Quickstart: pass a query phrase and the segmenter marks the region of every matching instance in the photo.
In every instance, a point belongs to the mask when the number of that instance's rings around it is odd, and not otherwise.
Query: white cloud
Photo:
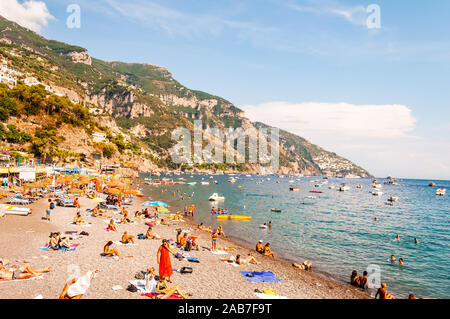
[[[285,130],[305,138],[329,151],[333,151],[347,158],[360,165],[376,176],[381,177],[391,175],[399,177],[450,179],[450,168],[447,161],[450,156],[450,146],[448,142],[413,135],[416,121],[412,114],[411,109],[404,105],[358,105],[346,103],[329,103],[307,102],[301,103],[277,102],[270,102],[258,105],[247,105],[241,107],[252,121],[259,121]]]
[[[0,15],[7,19],[15,22],[22,26],[32,30],[36,32],[40,32],[41,28],[48,25],[48,21],[55,18],[49,12],[45,3],[41,1],[28,1],[21,3],[18,2],[18,0],[0,0]]]

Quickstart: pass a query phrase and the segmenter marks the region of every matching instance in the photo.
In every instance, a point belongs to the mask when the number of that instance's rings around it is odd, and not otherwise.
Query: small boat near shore
[[[341,184],[340,188],[339,186],[339,191],[346,191],[350,190],[350,187],[344,184]]]
[[[290,187],[289,190],[292,191],[299,191],[300,189],[300,187]]]
[[[440,188],[436,190],[436,195],[440,196],[444,196],[446,193],[446,189],[444,188]]]
[[[281,212],[281,209],[273,208],[270,210],[273,212]]]
[[[323,191],[322,191],[321,191],[312,190],[308,192],[312,193],[323,193]]]
[[[435,186],[435,183],[434,182],[430,182],[428,185],[428,186],[433,187]]]
[[[371,193],[372,195],[376,196],[380,196],[384,193],[382,191],[378,190],[373,190]]]
[[[397,202],[399,198],[394,196],[392,196],[388,198],[387,201],[392,202]]]
[[[225,200],[225,197],[221,196],[218,195],[218,193],[214,193],[207,199],[210,201],[216,201]]]

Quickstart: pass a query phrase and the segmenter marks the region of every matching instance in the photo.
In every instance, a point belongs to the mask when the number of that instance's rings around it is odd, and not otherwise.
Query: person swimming
[[[398,233],[397,236],[395,238],[396,241],[399,241],[400,239],[400,237]]]
[[[399,265],[402,266],[403,266],[404,262],[403,263],[403,258],[399,258],[398,262],[399,260]]]
[[[395,263],[396,260],[395,255],[391,255],[390,261],[393,263]]]

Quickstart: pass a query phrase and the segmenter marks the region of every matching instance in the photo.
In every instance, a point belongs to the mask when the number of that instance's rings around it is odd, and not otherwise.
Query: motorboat
[[[220,196],[219,197],[218,193],[214,193],[209,197],[209,201],[218,201],[226,199],[224,198],[226,197]]]
[[[399,198],[394,196],[392,196],[388,198],[387,201],[392,202],[397,202]]]
[[[228,182],[233,183],[237,182],[236,181],[236,179],[234,178],[230,178],[228,181]]]
[[[374,188],[378,188],[376,189],[382,188],[382,185],[378,183],[373,183],[372,186]]]
[[[444,196],[446,192],[446,189],[444,188],[440,188],[436,190],[436,195],[440,196]]]
[[[289,187],[290,191],[299,191],[300,189],[300,187],[290,187],[290,189]]]
[[[209,185],[209,182],[201,182],[201,185]]]
[[[361,183],[360,185],[359,183],[356,187],[356,188],[360,188],[361,190],[362,186]]]
[[[428,186],[433,187],[435,186],[435,183],[434,182],[430,182],[428,185]]]
[[[350,190],[350,187],[344,184],[343,184],[339,187],[339,191],[346,191]]]
[[[370,193],[372,193],[372,195],[376,196],[380,196],[384,193],[382,191],[378,190],[374,190]]]
[[[273,212],[281,212],[281,209],[273,208],[270,210]]]

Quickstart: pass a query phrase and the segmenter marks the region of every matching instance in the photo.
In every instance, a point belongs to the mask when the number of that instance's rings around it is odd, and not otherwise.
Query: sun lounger
[[[22,199],[17,198],[13,198],[9,196],[8,197],[9,203],[14,204],[19,204],[23,205],[30,204],[30,201]]]

